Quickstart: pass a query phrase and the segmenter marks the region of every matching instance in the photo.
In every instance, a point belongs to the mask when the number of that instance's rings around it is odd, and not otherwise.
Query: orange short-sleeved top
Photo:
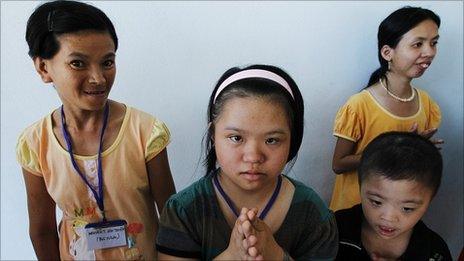
[[[63,213],[59,231],[59,244],[61,259],[66,260],[93,260],[97,259],[116,260],[137,260],[141,259],[152,260],[156,258],[155,247],[155,239],[158,223],[154,201],[150,189],[146,164],[166,147],[170,140],[169,130],[163,122],[146,113],[127,106],[121,128],[115,141],[109,148],[102,152],[103,184],[104,201],[106,216],[108,220],[122,219],[127,221],[127,246],[93,251],[88,251],[86,239],[84,235],[84,226],[89,223],[102,221],[102,216],[91,190],[87,186],[72,166],[69,154],[59,143],[52,130],[51,114],[30,126],[20,135],[17,146],[17,158],[22,168],[33,174],[43,178],[48,192]],[[91,156],[75,155],[75,159],[92,186],[96,189],[98,184],[97,167],[97,155]]]
[[[409,131],[415,122],[418,124],[418,131],[422,131],[432,128],[438,128],[441,121],[441,114],[439,106],[435,103],[425,91],[416,88],[419,99],[419,109],[414,115],[406,117],[396,116],[380,105],[368,90],[364,90],[350,97],[346,103],[339,110],[335,118],[333,132],[334,136],[352,141],[356,143],[355,154],[360,154],[368,144],[372,140],[380,134],[389,131]],[[330,207],[334,211],[341,209],[352,207],[360,202],[358,179],[356,171],[351,171],[336,176]]]

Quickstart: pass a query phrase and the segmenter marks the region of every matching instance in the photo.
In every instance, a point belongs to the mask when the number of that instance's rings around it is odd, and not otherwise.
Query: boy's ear
[[[44,83],[49,83],[53,81],[47,69],[47,60],[44,59],[40,57],[37,57],[33,58],[35,68],[37,72],[40,76]]]
[[[381,56],[387,61],[391,61],[392,59],[393,54],[394,50],[390,46],[386,45],[385,45],[381,48],[380,52]]]

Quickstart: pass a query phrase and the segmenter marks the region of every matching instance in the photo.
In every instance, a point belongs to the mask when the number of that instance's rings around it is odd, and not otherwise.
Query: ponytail
[[[367,86],[366,86],[362,89],[365,89],[372,85],[376,83],[382,78],[386,77],[386,73],[390,70],[389,69],[388,61],[384,60],[380,53],[380,47],[379,49],[378,58],[381,66],[376,70],[372,73],[369,79]]]
[[[365,89],[374,84],[378,82],[381,78],[385,77],[386,73],[387,69],[386,71],[383,67],[380,67],[372,73],[367,84],[364,88]]]

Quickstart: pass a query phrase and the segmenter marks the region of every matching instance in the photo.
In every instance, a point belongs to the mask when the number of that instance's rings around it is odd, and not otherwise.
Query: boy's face
[[[416,181],[410,180],[399,180],[395,181],[387,179],[383,176],[374,174],[361,182],[361,199],[364,215],[368,225],[367,229],[370,229],[380,237],[386,239],[393,239],[411,232],[416,223],[420,220],[426,211],[429,205],[433,195],[432,189]]]

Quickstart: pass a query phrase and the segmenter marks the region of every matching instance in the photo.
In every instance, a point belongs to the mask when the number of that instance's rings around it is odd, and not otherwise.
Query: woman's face
[[[237,189],[251,191],[255,191],[270,186],[274,187],[277,180],[286,164],[290,148],[291,132],[287,114],[283,106],[267,98],[251,97],[241,98],[235,97],[227,101],[214,126],[214,142],[218,163],[221,169],[221,176]]]
[[[44,81],[53,83],[63,104],[68,108],[74,110],[100,110],[106,103],[110,91],[114,81],[116,71],[115,62],[115,48],[113,40],[109,34],[105,32],[86,31],[64,34],[57,37],[60,47],[58,52],[50,59],[35,58],[35,62],[36,66]]]
[[[391,71],[398,74],[411,79],[419,77],[424,73],[431,64],[437,52],[437,44],[439,36],[438,33],[438,26],[433,20],[425,20],[403,35],[401,39],[395,48],[390,50],[389,56],[387,60],[391,60]]]

